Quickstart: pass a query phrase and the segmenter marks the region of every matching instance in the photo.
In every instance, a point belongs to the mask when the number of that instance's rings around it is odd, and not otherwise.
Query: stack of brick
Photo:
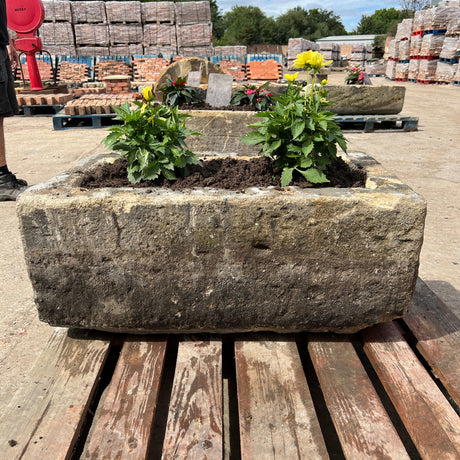
[[[265,61],[251,61],[247,64],[246,69],[248,79],[250,80],[279,81],[282,77],[282,71],[280,63],[273,59],[269,59]]]
[[[410,41],[407,36],[403,36],[399,42],[398,46],[398,61],[395,68],[395,80],[400,81],[406,81],[408,77],[409,66],[410,62]],[[412,31],[408,30],[408,36],[410,37]],[[399,41],[395,37],[395,43]],[[405,29],[404,31],[399,33],[405,33]],[[412,23],[412,21],[409,22]]]
[[[420,59],[410,59],[409,63],[408,74],[407,79],[410,81],[416,81],[418,77],[419,68],[420,64]]]
[[[247,79],[246,72],[246,65],[234,59],[223,59],[219,61],[218,65],[224,73],[232,75],[234,81],[244,81]]]
[[[417,34],[421,32],[423,32],[424,14],[424,10],[419,10],[414,13],[414,16],[412,26],[412,35]]]
[[[287,59],[288,63],[288,68],[291,69],[293,68],[293,63],[297,55],[303,52],[311,50],[319,50],[319,45],[316,43],[306,39],[302,38],[290,38],[288,42],[288,55]]]
[[[402,22],[397,25],[397,31],[395,37],[395,39],[400,41],[409,40],[411,36],[413,28],[413,19],[404,19]]]
[[[396,39],[392,39],[389,43],[388,48],[388,58],[386,66],[385,76],[393,81],[396,77],[396,66],[398,62],[399,54],[399,43]]]
[[[453,83],[460,84],[460,65],[458,65],[456,72],[453,79]]]
[[[117,75],[132,76],[132,67],[124,61],[120,60],[101,60],[96,64],[95,69],[95,81],[102,81],[106,76],[113,75]]]
[[[460,41],[458,36],[446,36],[443,45],[439,58],[438,64],[436,70],[436,80],[439,82],[450,83],[453,81],[458,68],[459,57],[457,56],[457,52],[460,48]]]
[[[109,53],[109,44],[110,40],[106,14],[105,3],[101,1],[72,1],[71,3],[75,34],[75,40],[77,55],[105,55]]]
[[[152,82],[156,81],[159,75],[165,67],[166,68],[169,64],[169,60],[162,58],[134,58],[133,61],[134,81],[143,82]]]
[[[44,0],[43,4],[45,11],[44,21],[39,30],[39,35],[43,45],[43,49],[54,55],[57,54],[75,54],[75,40],[72,23],[71,2],[67,0]]]
[[[452,14],[447,24],[446,36],[458,36],[460,33],[460,8],[457,8]]]
[[[39,59],[37,59],[37,64],[41,80],[48,80],[53,79],[53,70],[52,66],[50,62]],[[30,80],[29,76],[28,65],[24,62],[17,70],[15,78],[21,80]],[[23,73],[22,76],[21,69]]]
[[[239,46],[218,46],[214,47],[214,54],[220,56],[246,56],[247,54],[247,46],[241,45]]]
[[[105,3],[107,19],[109,24],[109,54],[116,55],[143,54],[143,30],[141,22],[142,17],[141,12],[141,5],[139,1],[109,1]]]
[[[335,43],[320,43],[319,46],[319,50],[324,57],[324,59],[328,61],[331,60],[333,61],[332,66],[335,67],[340,67],[340,45],[339,45]]]
[[[61,61],[58,66],[57,73],[58,80],[65,82],[80,82],[78,83],[89,81],[89,73],[90,69],[88,65],[83,63],[72,62],[66,61]]]
[[[385,71],[385,75],[388,79],[393,80],[395,79],[396,75],[396,70],[397,60],[391,59],[389,58],[387,62],[386,68]]]
[[[209,1],[197,1],[195,2],[181,2],[175,3],[176,27],[176,33],[178,50],[178,54],[182,56],[212,56],[212,29],[210,5]]]
[[[152,2],[142,3],[141,7],[143,26],[143,42],[145,55],[161,55],[166,56],[177,55],[177,42],[176,37],[175,14],[174,2],[169,1],[163,2]]]
[[[115,113],[111,106],[119,107],[125,103],[133,101],[136,97],[136,93],[129,93],[127,94],[119,94],[115,95],[111,94],[90,94],[81,96],[79,99],[67,102],[64,108],[65,115],[80,115],[103,114]]]
[[[105,85],[107,94],[119,94],[130,93],[132,92],[131,87],[131,77],[122,75],[109,75],[103,78]]]
[[[44,105],[63,105],[74,98],[70,93],[63,93],[49,94],[37,93],[32,95],[20,94],[17,95],[17,101],[19,106]]]

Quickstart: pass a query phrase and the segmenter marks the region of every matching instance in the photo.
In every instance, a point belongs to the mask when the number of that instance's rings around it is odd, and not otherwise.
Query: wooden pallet
[[[64,106],[60,104],[54,104],[50,105],[24,105],[20,106],[20,114],[27,116],[46,116],[53,115],[57,113],[62,110]]]
[[[343,130],[357,130],[367,132],[374,132],[375,130],[384,131],[402,131],[406,132],[411,131],[416,131],[418,128],[418,118],[414,117],[398,115],[336,115],[334,118]]]
[[[80,115],[66,115],[63,109],[60,112],[53,116],[53,130],[59,130],[75,128],[100,128],[110,126],[115,123],[114,119],[117,115],[115,113]]]
[[[178,459],[214,459],[231,458],[251,459],[395,458],[460,459],[460,320],[419,280],[409,312],[404,319],[371,327],[355,335],[313,334],[281,335],[270,334],[206,335],[172,337],[107,335],[58,329],[0,419],[0,443],[4,459],[139,459],[151,458]]]

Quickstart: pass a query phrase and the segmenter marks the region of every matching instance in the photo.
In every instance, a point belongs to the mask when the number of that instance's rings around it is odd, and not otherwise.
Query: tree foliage
[[[353,33],[358,34],[386,34],[395,31],[398,23],[407,18],[412,17],[412,12],[407,10],[397,10],[393,8],[388,9],[384,8],[375,11],[371,16],[363,15]]]
[[[403,10],[414,12],[420,10],[427,8],[428,8],[432,5],[431,4],[430,0],[400,0],[400,4]]]
[[[279,16],[276,20],[276,26],[279,43],[286,44],[290,38],[303,38],[311,40],[316,40],[323,37],[333,35],[345,35],[346,31],[341,21],[340,17],[336,15],[331,11],[316,8],[307,10],[298,6]]]

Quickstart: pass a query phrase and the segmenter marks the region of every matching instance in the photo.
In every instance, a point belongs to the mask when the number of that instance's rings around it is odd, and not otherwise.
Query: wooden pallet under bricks
[[[249,80],[279,80],[282,76],[282,71],[281,64],[273,59],[269,59],[265,61],[250,61],[246,66],[247,76]]]

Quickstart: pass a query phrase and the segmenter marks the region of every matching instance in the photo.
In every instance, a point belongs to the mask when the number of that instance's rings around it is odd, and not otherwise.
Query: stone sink
[[[194,189],[186,191],[123,188],[86,190],[77,186],[82,170],[93,167],[99,161],[113,161],[114,156],[94,158],[47,182],[30,188],[18,198],[17,209],[28,272],[33,286],[40,319],[54,326],[132,333],[168,333],[272,331],[280,332],[315,331],[352,332],[373,324],[404,316],[414,291],[422,242],[426,207],[424,199],[391,175],[386,174],[374,159],[355,152],[349,159],[367,169],[368,175],[366,188],[346,189],[251,188],[238,192],[215,189]]]

